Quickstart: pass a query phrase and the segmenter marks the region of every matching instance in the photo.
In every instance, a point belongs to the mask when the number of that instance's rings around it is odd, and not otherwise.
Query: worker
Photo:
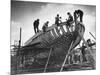
[[[77,10],[75,10],[74,15],[74,19],[80,18],[80,22],[83,22],[83,11],[79,9]]]
[[[43,32],[46,32],[46,30],[48,27],[49,22],[48,20],[45,24],[44,22],[43,28],[42,26]]]
[[[75,63],[80,63],[81,61],[80,57],[81,59],[81,52],[80,48],[76,48],[78,49],[75,49],[74,59]]]
[[[70,32],[69,29],[70,26],[71,28],[71,22],[73,22],[73,17],[69,11],[67,14],[68,15],[68,19],[66,19],[66,27],[68,32]]]
[[[86,55],[86,48],[87,48],[83,42],[82,44],[81,50],[83,61],[84,62],[88,61],[87,60]]]
[[[38,29],[39,25],[39,19],[38,19],[34,21],[33,26],[34,24],[34,29],[35,33],[39,32],[39,27]]]
[[[62,21],[60,19],[62,18],[58,16],[60,15],[58,13],[57,16],[55,18],[55,25],[59,26],[59,22]]]
[[[71,52],[68,56],[68,64],[73,64],[72,55],[72,54]]]
[[[68,17],[67,22],[67,26],[68,26],[72,25],[70,24],[73,20],[73,17],[70,12],[67,13]]]
[[[92,52],[92,46],[96,44],[97,43],[93,43],[92,44],[91,39],[87,39],[87,42],[88,46]]]
[[[87,42],[89,47],[90,47],[96,44],[97,43],[92,43],[90,39],[88,39]]]

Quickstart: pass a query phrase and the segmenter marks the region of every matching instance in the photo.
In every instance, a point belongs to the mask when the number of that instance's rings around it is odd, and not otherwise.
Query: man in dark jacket
[[[34,21],[33,26],[34,24],[34,29],[35,33],[39,32],[39,27],[38,29],[39,25],[39,19],[38,19]]]

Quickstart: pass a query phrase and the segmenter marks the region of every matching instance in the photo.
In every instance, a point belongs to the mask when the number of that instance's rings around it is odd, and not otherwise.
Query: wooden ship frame
[[[68,28],[68,27],[65,22],[60,23],[60,26],[53,25],[47,28],[46,32],[41,31],[37,33],[28,40],[25,44],[25,46],[21,47],[20,48],[18,51],[17,55],[16,72],[17,73],[26,73],[24,72],[33,73],[50,72],[68,71],[69,66],[71,62],[69,59],[69,57],[74,48],[79,44],[82,39],[83,41],[89,50],[91,55],[92,55],[92,54],[87,44],[87,43],[83,37],[84,36],[85,28],[84,24],[76,20],[77,21],[73,21],[71,24],[72,27]],[[64,28],[65,26],[66,30]]]

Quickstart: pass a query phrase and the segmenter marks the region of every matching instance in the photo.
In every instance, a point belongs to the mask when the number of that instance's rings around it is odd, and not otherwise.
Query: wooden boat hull
[[[83,25],[79,24],[77,28],[79,29],[71,33],[63,35],[63,36],[57,39],[57,41],[53,44],[53,48],[50,59],[49,60],[49,64],[62,64],[63,59],[64,61],[65,55],[66,55],[71,44],[73,41],[72,48],[72,49],[76,47],[80,42],[82,38],[79,34],[80,33],[81,33],[83,37],[85,29]],[[46,61],[48,57],[50,51],[46,51],[48,52],[44,52],[37,54],[39,55],[35,55],[38,57],[36,59],[39,64],[45,65],[46,63]],[[44,56],[44,58],[42,58],[42,53]],[[40,55],[40,57],[37,56]],[[45,59],[45,61],[42,60]],[[46,54],[43,54],[44,53]]]
[[[40,35],[40,37],[36,37],[36,40],[32,42],[29,43],[29,45],[27,45],[24,47],[23,47],[22,51],[23,49],[24,53],[23,51],[24,55],[28,55],[29,51],[32,55],[33,52],[33,57],[35,61],[33,62],[36,63],[37,63],[41,65],[45,65],[51,49],[52,47],[52,50],[49,61],[49,64],[62,64],[63,59],[64,61],[65,56],[68,52],[68,50],[72,42],[73,42],[72,48],[71,49],[75,48],[80,42],[82,38],[79,33],[81,33],[82,37],[84,35],[85,27],[84,28],[83,24],[79,23],[78,25],[77,23],[75,30],[72,32],[64,34],[60,36],[59,36],[55,33],[53,34],[55,34],[52,38],[52,34],[49,33],[51,32],[47,32],[45,35],[45,33]]]

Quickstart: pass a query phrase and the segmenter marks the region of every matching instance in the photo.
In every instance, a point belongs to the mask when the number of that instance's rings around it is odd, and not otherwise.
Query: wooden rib
[[[54,41],[55,38],[52,32],[52,29],[50,32],[53,39]]]
[[[57,31],[58,36],[61,36],[60,31],[59,29],[58,31],[58,27],[55,27],[56,33]]]
[[[63,27],[64,26],[60,26],[60,28],[63,34],[65,34],[66,33]]]
[[[50,43],[49,42],[46,32],[42,37],[43,46],[46,46]]]
[[[52,31],[52,32],[55,38],[57,38],[58,37],[55,31],[54,30],[53,28]]]

